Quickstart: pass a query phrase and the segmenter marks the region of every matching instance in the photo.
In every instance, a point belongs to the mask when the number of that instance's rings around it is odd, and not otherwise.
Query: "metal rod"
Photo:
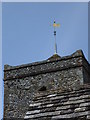
[[[54,48],[55,46],[55,54],[57,54],[57,48],[56,39],[56,35],[55,26],[54,29],[54,33],[55,43]]]

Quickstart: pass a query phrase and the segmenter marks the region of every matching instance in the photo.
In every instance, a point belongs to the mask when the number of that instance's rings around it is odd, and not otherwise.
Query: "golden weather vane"
[[[54,31],[55,43],[55,54],[57,54],[57,50],[56,37],[56,32],[55,28],[58,27],[60,27],[60,24],[57,24],[55,20],[54,19],[53,28],[54,26]]]

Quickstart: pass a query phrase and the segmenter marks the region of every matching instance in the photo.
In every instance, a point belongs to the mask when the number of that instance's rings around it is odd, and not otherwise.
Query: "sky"
[[[61,57],[64,56],[70,55],[76,51],[77,50],[82,49],[87,60],[88,58],[88,3],[86,2],[82,3],[60,3],[62,2],[56,3],[48,3],[32,3],[28,2],[30,3],[3,3],[2,6],[2,65],[8,64],[13,66],[30,63],[45,60],[47,59],[54,54],[54,39],[53,32],[54,30],[52,25],[54,20],[56,20],[56,23],[60,23],[60,27],[56,28],[57,34],[56,39],[57,43],[58,53]],[[1,86],[3,83],[1,80]],[[2,109],[2,104],[0,104],[0,105]],[[2,91],[2,86],[1,87],[0,85],[1,89]]]

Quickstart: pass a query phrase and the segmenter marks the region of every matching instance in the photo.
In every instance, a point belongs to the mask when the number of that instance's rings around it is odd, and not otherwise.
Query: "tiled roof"
[[[55,91],[54,91],[51,93],[44,94],[44,92],[42,95],[38,95],[34,98],[32,102],[29,106],[28,112],[27,110],[25,117],[24,118],[24,119],[33,120],[64,120],[62,119],[69,120],[89,120],[90,118],[90,86],[86,86],[88,85],[82,87],[78,90],[73,91],[59,92],[59,90]]]

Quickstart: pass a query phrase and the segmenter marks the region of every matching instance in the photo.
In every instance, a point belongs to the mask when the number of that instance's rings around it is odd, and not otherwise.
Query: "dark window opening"
[[[41,91],[46,91],[46,87],[44,86],[43,86],[38,90]]]

